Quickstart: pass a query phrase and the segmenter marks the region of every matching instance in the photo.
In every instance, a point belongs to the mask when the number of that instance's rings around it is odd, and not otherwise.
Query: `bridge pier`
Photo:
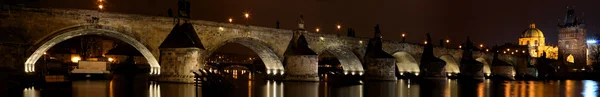
[[[170,82],[193,83],[194,81],[194,76],[192,72],[194,71],[198,71],[200,67],[200,55],[205,51],[199,48],[191,47],[189,48],[161,48],[160,50],[161,54],[160,59],[161,68],[160,75],[156,76],[154,79],[155,81]]]
[[[511,79],[514,80],[515,78],[514,79],[515,71],[514,66],[493,66],[492,69],[492,74],[496,75],[494,76],[499,76],[505,78]]]
[[[285,60],[285,65],[286,63],[285,69],[287,74],[286,75],[285,80],[300,81],[319,81],[318,70],[318,56],[316,55],[295,55],[291,56],[287,56]]]
[[[365,58],[366,75],[366,79],[369,80],[397,80],[396,76],[395,75],[395,66],[396,60],[393,58],[367,58],[366,60]]]

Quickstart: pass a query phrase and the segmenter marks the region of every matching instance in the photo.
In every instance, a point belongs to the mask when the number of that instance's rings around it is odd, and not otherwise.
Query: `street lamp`
[[[483,48],[483,44],[478,45],[481,47],[479,48]]]
[[[244,16],[246,20],[246,25],[249,25],[249,19],[250,15],[247,11],[246,13],[245,11]]]
[[[232,23],[234,21],[232,20],[234,19],[230,18],[228,19],[229,23]]]
[[[318,27],[314,30],[317,32],[321,31],[320,30]]]
[[[101,11],[103,9],[103,5],[98,5],[98,7]]]
[[[424,44],[427,44],[429,42],[425,41],[424,40]]]
[[[402,34],[402,42],[405,42],[405,37],[406,35],[404,31]]]

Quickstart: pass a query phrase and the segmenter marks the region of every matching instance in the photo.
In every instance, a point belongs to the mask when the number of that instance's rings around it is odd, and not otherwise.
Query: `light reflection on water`
[[[242,83],[235,83],[235,88],[227,93],[232,97],[596,97],[598,93],[598,82],[591,80],[572,80],[540,81],[495,81],[487,80],[481,83],[473,82],[462,82],[459,80],[442,80],[428,81],[406,80],[391,81],[369,82],[367,81],[362,84],[354,85],[345,85],[332,82],[290,82],[263,80],[245,80],[238,78]],[[23,97],[51,97],[45,94],[56,92],[75,97],[194,97],[196,92],[194,84],[161,83],[142,81],[125,82],[102,80],[90,81],[85,80],[81,81],[73,81],[70,88],[67,91],[43,89],[39,87],[32,87],[23,89]],[[202,97],[202,89],[198,88],[198,94]]]

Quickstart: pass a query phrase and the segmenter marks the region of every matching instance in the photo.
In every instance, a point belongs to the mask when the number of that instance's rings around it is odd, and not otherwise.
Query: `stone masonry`
[[[25,70],[25,62],[32,56],[40,56],[44,50],[39,47],[57,36],[75,31],[98,31],[93,33],[82,33],[79,35],[88,35],[107,32],[116,33],[110,35],[121,35],[125,39],[135,45],[138,50],[142,47],[146,51],[148,56],[144,55],[147,60],[156,60],[164,54],[159,47],[172,29],[175,23],[171,17],[149,16],[130,14],[106,12],[100,12],[93,10],[67,9],[58,9],[10,7],[6,7],[0,10],[0,33],[6,33],[18,30],[18,36],[24,37],[22,50],[15,50],[23,55],[22,59],[13,59],[8,62],[2,62],[12,64],[1,64],[13,66],[1,66],[3,67],[13,67],[19,70]],[[252,41],[242,41],[250,48],[255,48],[254,52],[258,54],[265,63],[265,67],[280,71],[291,71],[289,70],[283,70],[284,54],[290,41],[292,40],[294,30],[279,29],[254,26],[250,26],[228,23],[223,23],[199,20],[190,20],[194,30],[204,46],[204,51],[199,51],[198,55],[194,57],[186,57],[192,59],[198,57],[197,63],[203,65],[206,58],[224,44],[240,39]],[[334,54],[340,60],[345,71],[354,72],[364,72],[363,66],[364,60],[367,44],[368,38],[342,36],[320,33],[315,33],[306,31],[304,34],[308,47],[315,52],[319,53],[333,49],[345,53]],[[404,58],[410,58],[416,60],[421,60],[424,45],[390,40],[382,40],[382,49],[385,53],[392,54],[400,52],[406,53],[409,57],[393,57],[397,60],[406,60]],[[433,55],[437,57],[444,55],[450,55],[455,60],[448,60],[458,62],[461,58],[462,51],[458,49],[434,47],[433,51]],[[188,66],[170,68],[175,70],[162,69],[162,66],[170,66],[161,61],[159,75],[173,73],[177,71],[184,75],[188,70],[177,70],[181,68]],[[473,56],[477,58],[482,58],[491,64],[492,54],[491,52],[474,51]],[[523,64],[516,64],[519,57],[508,54],[502,54],[499,59],[518,65],[525,65]],[[91,23],[91,17],[99,17],[98,21]],[[422,64],[417,61],[408,63],[412,65]],[[60,37],[68,39],[73,37]],[[172,52],[184,54],[185,52]],[[418,66],[407,66],[410,67],[420,67]]]

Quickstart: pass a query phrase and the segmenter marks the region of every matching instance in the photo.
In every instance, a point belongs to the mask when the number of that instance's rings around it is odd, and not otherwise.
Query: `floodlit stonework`
[[[283,65],[284,53],[293,35],[293,30],[278,29],[272,28],[197,20],[189,20],[204,46],[205,51],[199,51],[198,55],[189,54],[182,60],[192,60],[197,59],[197,65],[187,64],[168,64],[164,62],[158,63],[159,58],[167,52],[161,53],[159,46],[167,36],[175,24],[172,18],[166,17],[104,12],[100,12],[92,10],[64,9],[24,8],[10,8],[11,11],[0,11],[0,32],[9,31],[17,31],[20,36],[24,37],[22,48],[18,46],[0,46],[1,50],[13,50],[25,55],[14,59],[2,61],[4,66],[13,67],[26,72],[34,72],[41,63],[36,61],[44,52],[54,44],[60,42],[54,40],[64,40],[83,35],[99,35],[111,37],[123,40],[140,51],[153,68],[152,76],[167,74],[174,77],[190,78],[186,72],[197,71],[197,66],[203,66],[207,57],[226,43],[239,43],[251,49],[258,54],[268,70],[289,72],[295,70],[286,70]],[[365,56],[368,38],[352,37],[318,33],[306,32],[305,35],[308,47],[318,54],[325,52],[330,52],[339,59],[345,72],[365,72],[364,60],[360,60]],[[420,60],[424,45],[420,44],[405,43],[400,41],[382,40],[382,50],[389,54],[402,53],[401,55],[394,55],[399,72],[419,72],[419,61],[411,60]],[[448,59],[449,63],[458,63],[461,58],[462,50],[439,47],[433,47],[434,56],[439,57],[443,56]],[[474,51],[473,58],[481,58],[490,64],[492,60],[492,52]],[[517,62],[520,57],[509,54],[501,54],[500,59],[515,65],[523,65]],[[95,22],[91,22],[94,15],[100,19]],[[312,69],[316,72],[316,68],[310,67],[305,70]],[[13,52],[0,52],[5,55]],[[451,72],[460,70],[447,70]],[[400,69],[405,67],[409,69]]]

